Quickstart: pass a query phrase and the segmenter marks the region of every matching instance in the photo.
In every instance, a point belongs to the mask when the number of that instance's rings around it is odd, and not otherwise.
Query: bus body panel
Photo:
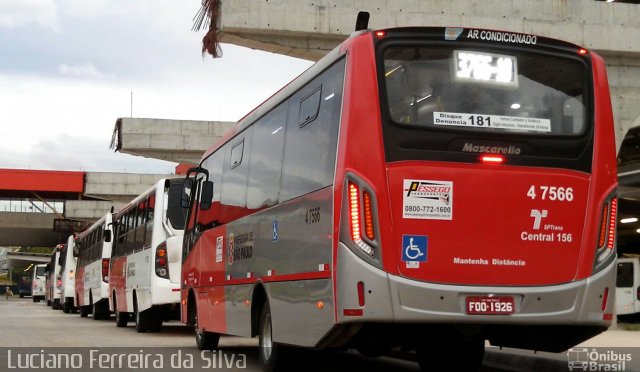
[[[76,297],[75,286],[76,282],[75,280],[76,258],[74,257],[75,241],[75,235],[70,235],[67,241],[66,249],[62,258],[64,262],[62,264],[60,274],[61,283],[60,302],[65,304],[65,300],[72,307],[76,307],[75,302]]]
[[[617,260],[617,267],[616,306],[616,311],[617,315],[626,315],[640,313],[640,298],[637,297],[640,295],[640,257],[624,257]]]
[[[590,249],[581,245],[589,183],[589,176],[577,172],[490,165],[444,164],[421,162],[405,162],[388,166],[391,213],[395,229],[394,246],[384,251],[397,255],[400,275],[418,280],[454,284],[493,285],[547,285],[570,282],[576,277],[577,262],[582,249]],[[425,198],[439,198],[436,207],[424,202]]]
[[[46,264],[40,264],[34,266],[34,271],[32,281],[32,296],[34,300],[39,300],[45,298],[46,288],[46,276],[45,272]]]
[[[45,299],[48,303],[59,303],[60,295],[60,287],[58,283],[60,272],[60,266],[59,262],[60,252],[61,249],[65,249],[63,244],[59,244],[54,250],[52,254],[51,260],[49,264],[49,270],[47,274],[47,286],[46,290]]]
[[[126,292],[125,288],[127,271],[126,272],[127,262],[127,256],[121,257],[111,258],[111,264],[109,278],[109,282],[110,290],[109,294],[110,302],[110,310],[113,311],[126,312],[128,308],[128,304],[126,300]],[[114,299],[116,302],[116,308],[114,308]]]
[[[274,322],[273,339],[280,342],[311,346],[318,342],[333,325],[334,314],[332,281],[330,279],[332,263],[332,245],[333,189],[328,187],[204,232],[185,262],[183,269],[183,281],[187,288],[192,288],[197,301],[199,327],[205,331],[251,337],[251,305],[257,285],[263,285],[268,295],[268,299],[274,315],[285,319],[294,314],[308,314],[304,317],[290,317],[291,322]],[[304,326],[314,332],[293,332],[299,327]],[[187,310],[184,303],[182,319],[185,323]],[[183,291],[183,296],[188,296],[189,291]]]
[[[89,279],[86,273],[88,267],[84,266],[78,266],[75,271],[75,305],[79,307],[88,306],[90,302],[90,299],[88,294],[90,287],[88,282],[85,282]]]

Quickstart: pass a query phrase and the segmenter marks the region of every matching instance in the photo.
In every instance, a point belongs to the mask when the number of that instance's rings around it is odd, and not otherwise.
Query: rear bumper
[[[440,324],[511,325],[561,325],[609,327],[614,309],[615,277],[615,262],[593,276],[583,280],[552,286],[520,287],[465,286],[436,284],[413,280],[389,274],[365,263],[340,242],[338,256],[338,264],[337,323],[364,322],[378,322]],[[466,297],[471,295],[499,295],[512,296],[515,301],[515,313],[508,315],[466,315]],[[365,284],[365,306],[358,306],[357,284],[360,280]],[[608,298],[603,311],[603,294],[608,287]],[[360,313],[346,310],[362,310],[361,315],[344,315]]]

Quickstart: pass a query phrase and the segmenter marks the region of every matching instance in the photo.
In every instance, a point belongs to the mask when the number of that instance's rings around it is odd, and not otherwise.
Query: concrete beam
[[[530,33],[570,41],[597,51],[613,53],[640,53],[640,38],[628,37],[635,34],[640,25],[640,9],[637,5],[624,3],[608,4],[604,2],[577,0],[545,0],[533,1],[511,0],[397,0],[318,0],[311,2],[302,2],[287,0],[266,1],[262,0],[226,0],[221,2],[221,15],[219,21],[222,41],[313,60],[330,50],[354,31],[356,17],[359,11],[368,11],[371,15],[369,25],[373,29],[412,26],[458,26],[508,30],[516,32]]]
[[[458,26],[495,29],[534,34],[569,41],[596,51],[607,59],[618,149],[626,133],[640,118],[640,38],[632,37],[640,27],[640,6],[633,4],[577,0],[540,0],[536,1],[506,0],[318,0],[311,2],[301,2],[290,0],[226,0],[221,2],[219,23],[221,41],[260,50],[316,61],[350,35],[354,30],[356,17],[359,11],[370,12],[369,24],[372,29],[413,26]]]
[[[102,217],[110,211],[113,205],[116,211],[119,210],[127,204],[123,202],[103,201],[65,201],[65,217],[71,219],[89,221],[95,221]],[[135,196],[131,196],[132,200]]]
[[[7,268],[12,268],[17,266],[31,263],[38,264],[46,263],[50,262],[51,255],[43,253],[14,252],[9,252],[11,253],[7,253],[6,262]]]
[[[114,132],[114,140],[111,146],[118,151],[129,154],[180,163],[188,163],[197,164],[206,150],[222,136],[224,132],[235,124],[235,122],[176,120],[139,118],[122,118],[117,120]]]
[[[53,231],[54,218],[58,218],[55,214],[41,213],[22,213],[0,212],[0,245],[5,246],[41,246],[43,247],[52,246],[61,242],[64,237],[60,234]]]
[[[101,172],[87,172],[86,177],[85,192],[85,196],[111,201],[127,202],[144,192],[159,180],[169,176],[165,174],[145,174],[123,173]],[[97,203],[95,209],[107,211],[111,208],[110,202],[103,205]],[[82,205],[74,203],[70,205],[75,209],[85,209]],[[83,212],[73,212],[76,213],[85,213]],[[69,201],[66,205],[69,206]]]

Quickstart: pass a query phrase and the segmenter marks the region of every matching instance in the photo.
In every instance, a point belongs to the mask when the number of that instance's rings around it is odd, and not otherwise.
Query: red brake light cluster
[[[617,207],[618,201],[616,197],[612,197],[609,201],[604,204],[600,218],[600,224],[598,232],[598,241],[596,249],[595,272],[599,271],[604,267],[606,263],[611,261],[615,255],[615,236],[617,213]]]
[[[155,266],[155,271],[157,276],[165,279],[169,279],[169,273],[167,257],[167,249],[166,242],[162,242],[156,249]]]
[[[371,245],[376,239],[374,210],[375,208],[372,194],[367,190],[362,188],[354,182],[350,181],[348,184],[348,207],[351,239],[355,242],[357,246],[368,255],[374,257],[374,250]]]
[[[109,279],[109,269],[110,259],[108,258],[103,258],[102,261],[102,278],[103,282],[108,283]]]

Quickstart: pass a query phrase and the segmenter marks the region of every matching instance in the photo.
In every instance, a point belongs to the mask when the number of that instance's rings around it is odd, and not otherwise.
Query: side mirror
[[[110,243],[112,241],[112,237],[111,230],[105,229],[104,232],[104,241],[108,243]]]
[[[206,210],[210,209],[212,203],[213,195],[213,188],[214,186],[212,181],[206,181],[202,183],[202,188],[200,200],[200,209],[202,210]]]
[[[181,207],[184,208],[189,208],[190,204],[190,196],[192,187],[195,181],[191,178],[185,178],[183,182],[183,190],[181,196]]]

